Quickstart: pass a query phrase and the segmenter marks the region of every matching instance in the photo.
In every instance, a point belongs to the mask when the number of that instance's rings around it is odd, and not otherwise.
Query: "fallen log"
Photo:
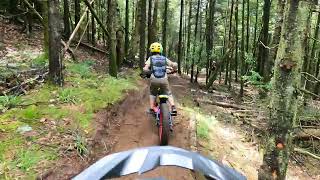
[[[302,129],[302,130],[296,133],[294,137],[294,139],[307,139],[314,138],[320,140],[320,129]]]
[[[209,104],[218,106],[226,108],[230,108],[243,110],[247,109],[247,108],[232,104],[221,102],[211,101],[209,100],[197,99],[197,102]]]
[[[299,148],[294,148],[294,151],[302,154],[307,155],[314,158],[318,160],[320,160],[320,157],[310,152],[309,152],[306,150]]]
[[[6,90],[2,92],[0,92],[0,94],[5,95],[9,94],[7,93],[11,93],[11,92],[21,88],[23,86],[28,84],[29,83],[42,79],[44,79],[44,78],[48,73],[47,71],[46,73],[39,75],[37,75],[33,78],[27,80],[18,85]],[[24,91],[23,89],[22,91]]]
[[[82,42],[80,42],[80,45],[84,46],[93,50],[106,54],[108,54],[108,52],[100,49],[96,47],[86,43]]]

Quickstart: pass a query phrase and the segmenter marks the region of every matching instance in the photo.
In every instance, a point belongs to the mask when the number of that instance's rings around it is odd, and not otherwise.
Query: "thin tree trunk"
[[[230,50],[229,58],[227,58],[226,65],[225,81],[224,82],[226,86],[231,80],[229,72],[230,74],[231,72],[231,59],[232,55],[231,51],[230,47],[231,48],[232,41],[231,37],[232,39],[232,28],[233,14],[234,4],[234,0],[231,0],[231,6],[230,13],[229,26],[228,43],[228,47]]]
[[[188,29],[187,36],[188,34],[187,41],[187,47],[186,60],[185,64],[186,62],[186,71],[188,75],[189,71],[189,65],[190,51],[191,35],[191,27],[192,11],[192,0],[189,0],[189,8],[188,23]]]
[[[209,3],[207,15],[206,30],[206,52],[207,56],[206,71],[206,84],[208,84],[208,80],[211,73],[210,74],[211,69],[210,66],[212,59],[213,43],[214,39],[213,34],[214,36],[214,23],[215,5],[216,1],[215,0],[211,0],[207,3]]]
[[[319,69],[319,65],[316,58],[315,53],[316,55],[316,49],[318,41],[319,35],[320,17],[320,13],[318,13],[317,21],[315,30],[314,34],[312,47],[310,56],[309,60],[308,71],[310,74],[314,74],[316,78],[317,77]],[[316,87],[312,85],[314,84],[308,83],[307,86],[308,89],[311,90],[315,88]]]
[[[152,8],[153,0],[149,0],[148,3],[148,48],[151,44],[152,42],[153,44],[152,39]]]
[[[49,73],[50,81],[54,84],[61,86],[63,85],[62,64],[62,58],[60,53],[61,47],[61,36],[60,31],[61,33],[60,21],[59,4],[59,0],[50,0],[46,2],[48,2],[48,6],[49,12],[48,10],[49,36]]]
[[[247,5],[247,11],[246,26],[247,29],[246,30],[247,34],[246,39],[246,53],[250,52],[249,51],[249,47],[250,35],[250,0],[248,0],[246,1]]]
[[[191,66],[191,75],[190,82],[193,83],[194,71],[194,60],[195,62],[194,58],[195,60],[194,54],[195,56],[195,46],[197,38],[198,27],[199,15],[201,0],[198,0],[197,6],[196,19],[195,29],[194,40],[193,54]]]
[[[167,16],[168,12],[169,0],[165,0],[165,6],[164,13],[163,18],[164,16],[163,27],[163,34],[162,32],[163,38],[163,54],[166,54],[167,44],[167,32],[168,18],[168,14]]]
[[[236,47],[235,52],[235,82],[238,82],[238,48],[239,50],[238,45],[239,40],[238,33],[238,20],[239,22],[238,13],[239,15],[238,10],[239,2],[240,1],[236,0],[236,4],[235,11],[236,11],[235,16],[235,22],[236,24],[235,31],[236,40],[235,49]]]
[[[126,4],[125,19],[125,56],[127,56],[129,49],[129,0],[126,0]]]
[[[309,74],[313,74],[312,69],[313,69],[310,57],[309,58],[310,48],[310,44],[311,28],[312,10],[310,9],[308,13],[309,15],[307,21],[308,22],[304,32],[305,35],[304,42],[305,51],[304,56],[303,69],[301,69],[305,72],[308,72]],[[310,81],[306,81],[306,88],[307,90],[311,90],[312,83]],[[304,80],[302,80],[303,85],[304,84]]]
[[[271,45],[269,46],[273,49],[270,50],[270,54],[268,60],[268,61],[266,64],[266,70],[265,81],[267,82],[271,80],[272,74],[272,69],[274,65],[274,62],[276,58],[279,44],[281,35],[281,29],[283,21],[283,17],[285,2],[285,0],[278,0],[277,5],[277,12],[276,17],[275,28],[273,36]]]
[[[63,16],[64,20],[64,38],[67,39],[69,38],[71,32],[70,27],[70,21],[69,16],[70,18],[69,4],[69,0],[64,0],[64,18]]]
[[[139,55],[139,66],[141,70],[144,66],[145,58],[145,49],[146,51],[145,45],[146,41],[145,43],[146,37],[145,33],[146,25],[146,0],[141,0],[140,3],[140,23],[139,30],[140,38]]]
[[[48,24],[49,26],[48,17],[48,2],[46,1],[42,1],[42,9],[43,15],[42,19],[43,17],[43,21],[44,29],[43,27],[44,39],[44,51],[45,57],[49,57],[49,29]]]
[[[96,31],[95,19],[94,16],[91,16],[91,21],[92,25],[91,23],[92,28],[91,26],[92,29],[91,34],[92,32],[91,37],[91,42],[94,46],[96,43],[95,37]],[[94,3],[92,3],[92,7],[94,8]]]
[[[271,1],[269,0],[264,0],[263,14],[262,21],[262,30],[261,28],[262,35],[259,40],[261,42],[257,43],[259,44],[259,51],[257,61],[257,72],[263,77],[265,77],[265,63],[267,62],[268,58],[269,50],[264,46],[268,46],[269,34],[269,23],[270,15]]]
[[[304,50],[302,42],[303,42],[303,34],[301,34],[306,26],[308,16],[307,12],[312,2],[304,1],[288,0],[285,9],[282,34],[275,64],[274,78],[272,86],[272,93],[270,106],[270,118],[268,124],[268,131],[266,135],[263,162],[263,163],[258,172],[259,180],[273,179],[284,180],[286,176],[286,172],[290,155],[293,148],[292,139],[292,133],[294,129],[293,125],[295,124],[298,104],[298,99],[295,87],[300,87],[300,73],[303,61]]]
[[[81,8],[80,4],[80,0],[75,0],[75,8],[74,6],[75,10],[75,26],[76,26],[80,19]]]
[[[182,40],[183,32],[182,34],[183,28],[183,16],[184,12],[183,14],[184,6],[184,0],[181,0],[180,5],[180,20],[179,35],[178,56],[178,73],[181,74],[181,68],[182,52],[183,52],[182,49]]]
[[[107,24],[108,40],[109,44],[108,45],[109,56],[110,60],[109,67],[109,74],[114,77],[117,77],[117,73],[118,69],[117,65],[116,40],[116,34],[115,29],[114,29],[116,24],[115,23],[116,9],[115,2],[117,0],[108,0],[108,20]]]
[[[244,21],[245,23],[245,13],[244,11],[245,3],[244,1],[246,0],[243,0],[242,9],[242,22],[241,39],[241,65],[240,70],[241,74],[240,81],[240,91],[239,93],[241,98],[243,97],[244,91],[244,81],[243,77],[245,73],[244,68],[245,70],[245,41],[244,43],[245,39],[245,31],[244,29],[245,25]]]
[[[151,42],[157,42],[158,40],[157,36],[158,34],[158,12],[159,0],[155,0],[154,3],[153,15],[152,24]]]
[[[255,54],[256,50],[256,48],[257,44],[258,44],[256,40],[257,40],[257,34],[258,26],[258,22],[259,6],[259,0],[256,1],[255,17],[255,21],[254,34],[253,45],[253,49],[252,53]]]

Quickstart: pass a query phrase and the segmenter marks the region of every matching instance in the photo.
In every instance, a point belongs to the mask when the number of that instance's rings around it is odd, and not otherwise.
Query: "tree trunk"
[[[305,49],[304,58],[303,66],[302,70],[305,72],[309,72],[308,73],[313,75],[312,68],[313,70],[312,63],[312,58],[311,60],[309,56],[310,50],[310,44],[311,28],[312,10],[311,8],[308,13],[309,17],[308,15],[307,23],[308,22],[305,29],[304,34],[305,34],[304,45]],[[308,81],[305,81],[304,79],[302,80],[303,84],[306,83],[306,87],[304,87],[308,90],[311,90],[312,82]]]
[[[146,42],[145,43],[146,37],[145,33],[146,25],[146,0],[141,0],[140,3],[140,25],[139,30],[140,38],[139,55],[139,66],[141,70],[144,66],[145,60],[145,50],[146,50],[145,46]]]
[[[261,36],[259,40],[259,51],[257,61],[257,72],[263,77],[265,77],[265,71],[264,73],[265,67],[265,63],[267,62],[268,58],[269,50],[264,46],[268,46],[269,34],[269,23],[270,15],[271,1],[269,0],[264,0],[263,15],[262,19],[262,23]]]
[[[142,0],[137,0],[136,10],[135,15],[135,25],[132,34],[130,43],[130,47],[129,51],[128,58],[132,60],[136,60],[135,57],[137,55],[139,48],[140,34],[139,36],[140,30],[139,32],[140,28],[141,18],[140,15],[142,13],[138,13],[142,10],[140,10],[141,6],[140,7],[141,1]]]
[[[206,29],[206,52],[207,56],[206,71],[206,84],[208,83],[210,67],[210,63],[212,60],[213,43],[214,39],[214,22],[215,6],[216,0],[210,0],[209,3],[207,16]]]
[[[48,11],[49,13],[48,6],[48,2],[46,1],[42,1],[42,5],[41,3],[43,15],[42,19],[43,17],[43,21],[44,29],[43,27],[44,39],[44,51],[45,57],[49,57],[49,29],[48,24],[49,26],[48,17]]]
[[[246,39],[246,53],[250,52],[249,51],[249,47],[250,35],[250,0],[247,0],[247,12],[246,27],[247,29],[246,30],[247,34]]]
[[[253,45],[253,49],[252,53],[255,54],[257,44],[258,44],[256,40],[257,38],[258,21],[259,5],[259,0],[256,1],[255,17],[255,21],[254,34]]]
[[[49,32],[49,76],[52,83],[58,85],[62,86],[63,85],[62,64],[62,58],[60,53],[61,47],[61,28],[59,8],[59,0],[50,0],[46,2],[48,2],[48,6],[49,10],[48,12]]]
[[[108,15],[107,30],[109,34],[108,36],[108,40],[109,44],[108,43],[109,59],[109,74],[114,77],[117,77],[117,73],[118,69],[117,64],[116,42],[115,22],[116,10],[115,1],[117,0],[108,0]]]
[[[124,50],[123,46],[124,48],[124,43],[123,32],[120,28],[116,33],[117,45],[116,43],[117,59],[117,66],[118,70],[120,69],[123,63],[124,57],[125,55]]]
[[[244,21],[245,23],[245,14],[244,10],[245,4],[244,6],[245,0],[243,0],[242,9],[242,22],[241,39],[241,65],[240,70],[241,74],[240,81],[240,93],[239,91],[240,97],[243,97],[244,91],[244,81],[243,77],[245,74],[245,44],[244,40],[245,42],[245,32],[244,28],[245,24]]]
[[[239,2],[240,1],[236,0],[235,15],[235,21],[236,25],[235,30],[236,41],[235,44],[236,42],[235,47],[235,82],[238,82],[238,48],[239,50],[238,45],[239,40],[238,33],[238,20],[239,22],[238,14],[238,10]]]
[[[295,87],[300,87],[300,73],[303,61],[304,50],[302,42],[303,42],[302,32],[306,26],[308,15],[308,10],[311,2],[306,1],[288,0],[285,8],[283,28],[275,64],[274,77],[272,83],[272,93],[270,107],[270,118],[268,124],[268,130],[265,143],[266,147],[264,152],[263,163],[259,170],[259,180],[274,179],[284,180],[285,179],[290,153],[293,149],[292,140],[293,125],[295,124],[297,111],[298,99]]]
[[[149,0],[148,3],[148,45],[147,43],[148,47],[151,45],[152,42],[153,44],[152,39],[152,8],[153,0]]]
[[[155,0],[154,3],[153,15],[152,24],[150,41],[153,42],[157,42],[158,40],[157,35],[158,37],[158,9],[159,1],[157,0]]]
[[[168,12],[169,0],[165,0],[164,15],[163,14],[164,19],[163,24],[163,34],[162,32],[163,40],[163,44],[162,42],[163,48],[163,54],[166,54],[167,42],[167,33],[168,17]]]
[[[91,24],[92,22],[91,27],[92,25],[91,30],[92,28],[91,33],[91,41],[92,45],[95,45],[96,43],[95,35],[96,33],[96,29],[95,20],[94,16],[91,16]],[[92,3],[92,7],[94,8],[94,3]]]
[[[180,9],[180,20],[179,35],[178,56],[178,73],[181,74],[181,68],[182,52],[182,39],[183,33],[182,35],[183,27],[183,16],[184,4],[184,0],[181,0]]]
[[[194,37],[194,41],[193,54],[191,66],[191,77],[190,81],[191,83],[193,82],[194,72],[194,67],[195,63],[194,65],[195,57],[195,51],[196,47],[195,46],[197,38],[198,26],[199,16],[200,8],[201,0],[198,0],[197,6],[196,19],[195,29],[194,32],[195,30],[194,34],[195,32]]]
[[[320,20],[320,13],[318,13],[317,21],[315,30],[314,34],[312,47],[310,56],[309,60],[308,71],[310,74],[314,74],[316,78],[317,76],[318,72],[317,68],[318,69],[319,64],[317,64],[317,60],[315,55],[316,53],[316,49],[318,41],[319,32]],[[309,83],[307,89],[308,87],[310,91],[313,88],[311,83]]]
[[[234,0],[231,0],[231,5],[229,21],[229,26],[228,43],[228,47],[231,51],[232,39],[231,39],[232,37],[232,26],[233,16],[234,4]],[[226,63],[226,68],[225,79],[225,83],[224,81],[225,85],[226,85],[231,82],[231,71],[232,73],[231,66],[231,60],[232,54],[230,50],[229,53],[230,51],[229,58],[225,59],[227,60]]]
[[[277,3],[277,12],[275,17],[276,19],[274,32],[271,45],[269,46],[273,49],[271,49],[267,64],[266,65],[266,70],[265,81],[267,82],[271,80],[272,74],[272,70],[276,57],[279,44],[281,35],[281,26],[283,22],[283,15],[285,3],[285,0],[278,0]]]
[[[129,48],[129,0],[126,0],[126,4],[125,19],[125,56],[129,55],[128,54]]]
[[[316,78],[319,72],[319,68],[320,58],[318,55],[318,59],[316,63],[315,51],[317,50],[315,50],[318,42],[317,42],[316,38],[317,39],[319,38],[319,34],[320,18],[320,13],[318,13],[318,16],[316,28],[314,38],[315,39],[313,43],[311,55],[311,57],[316,65],[315,68],[315,74]],[[320,56],[320,51],[319,54]]]
[[[15,13],[16,15],[17,11],[18,0],[9,0],[8,3],[9,1],[9,5],[8,9],[9,13],[14,15]]]
[[[189,0],[189,8],[188,23],[187,41],[186,58],[186,68],[185,66],[187,74],[189,73],[189,65],[190,51],[191,35],[191,27],[192,11],[192,0]]]
[[[70,29],[70,20],[69,16],[70,18],[69,4],[69,0],[64,0],[64,18],[63,16],[64,20],[64,38],[67,39],[70,37],[71,30]]]
[[[75,0],[75,6],[74,4],[75,12],[75,26],[76,26],[80,19],[81,8],[80,4],[80,0]]]

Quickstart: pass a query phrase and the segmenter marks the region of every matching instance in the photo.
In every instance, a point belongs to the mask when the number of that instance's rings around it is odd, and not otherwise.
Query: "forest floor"
[[[0,116],[0,179],[68,179],[74,176],[103,156],[113,153],[139,147],[158,145],[157,130],[150,118],[146,113],[148,106],[148,81],[139,80],[135,71],[128,71],[120,74],[120,79],[114,79],[101,74],[106,68],[103,55],[81,49],[75,53],[79,59],[79,64],[67,60],[66,67],[66,86],[62,89],[39,83],[31,88],[15,102],[11,102],[11,107],[5,109]],[[215,82],[215,90],[209,92],[202,90],[201,86],[190,84],[187,76],[180,77],[173,74],[170,78],[171,87],[178,106],[179,115],[174,119],[174,132],[170,140],[170,145],[190,150],[197,149],[199,153],[206,155],[236,169],[251,180],[257,179],[257,171],[262,161],[262,155],[259,150],[260,133],[249,125],[252,119],[256,119],[254,126],[265,126],[267,100],[260,99],[258,90],[253,87],[246,87],[244,102],[240,102],[236,97],[235,91],[228,91],[227,87]],[[0,63],[17,67],[29,68],[32,63],[42,64],[45,60],[41,54],[41,38],[28,38],[21,34],[18,27],[8,24],[3,24],[0,20],[0,28],[6,32],[3,45],[4,49],[0,53]],[[294,155],[289,164],[288,179],[320,179],[318,169],[320,162],[312,159],[307,159]],[[149,177],[162,177],[170,179],[196,179],[196,175],[190,171],[173,167],[162,167],[138,177],[136,174],[120,179],[133,179]],[[217,105],[210,105],[206,100],[235,105],[228,108]],[[196,121],[196,126],[192,126],[192,121]],[[194,140],[192,134],[197,134]],[[249,118],[250,122],[244,121]],[[93,71],[97,68],[99,72]],[[234,89],[239,88],[235,85]]]

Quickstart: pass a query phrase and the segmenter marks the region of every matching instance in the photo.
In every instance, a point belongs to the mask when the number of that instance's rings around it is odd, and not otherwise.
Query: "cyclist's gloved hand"
[[[140,77],[143,78],[150,78],[151,74],[151,71],[143,71],[140,73]]]

